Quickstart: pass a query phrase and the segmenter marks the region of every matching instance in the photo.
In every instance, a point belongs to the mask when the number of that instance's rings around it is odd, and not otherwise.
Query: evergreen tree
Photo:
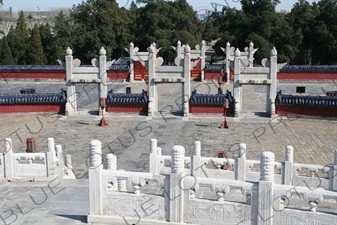
[[[19,48],[18,49],[19,44],[17,44],[18,42],[18,36],[15,31],[15,30],[12,25],[7,35],[7,41],[10,48],[11,49],[14,60],[14,64],[18,64]]]
[[[6,65],[10,65],[14,64],[14,61],[11,50],[8,45],[6,36],[5,35],[2,39],[1,43],[2,43],[0,54],[0,64]]]
[[[51,50],[55,55],[54,54],[54,59],[59,59],[63,61],[63,60],[65,56],[65,52],[68,47],[72,47],[72,42],[76,42],[76,40],[81,36],[86,34],[81,34],[79,33],[76,38],[76,36],[74,33],[74,25],[71,18],[69,16],[65,15],[63,11],[60,11],[55,18],[55,23],[53,29],[54,35]]]
[[[23,11],[21,11],[17,22],[16,24],[15,33],[16,37],[15,48],[16,49],[14,57],[17,59],[17,63],[20,64],[25,64],[26,62],[26,53],[28,45],[28,35],[27,24],[24,15]]]
[[[29,44],[27,56],[27,63],[31,65],[36,65],[45,64],[45,57],[43,53],[43,49],[41,40],[39,28],[37,24],[35,24],[32,30],[32,32],[29,40]]]
[[[57,62],[56,53],[55,49],[56,49],[54,40],[51,28],[51,27],[48,22],[47,24],[43,25],[40,25],[39,29],[40,31],[40,35],[43,49],[44,55],[46,59],[46,63],[49,64],[56,64]]]

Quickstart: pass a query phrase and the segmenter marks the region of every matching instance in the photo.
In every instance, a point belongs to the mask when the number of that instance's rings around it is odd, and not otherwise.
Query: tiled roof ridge
[[[1,94],[0,97],[0,105],[6,105],[25,104],[36,104],[57,103],[66,103],[67,98],[66,97],[66,91],[62,89],[60,93],[45,93],[25,94]]]

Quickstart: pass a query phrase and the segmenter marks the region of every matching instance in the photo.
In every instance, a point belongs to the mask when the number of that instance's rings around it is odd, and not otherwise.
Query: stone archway
[[[148,57],[149,91],[149,99],[148,116],[151,117],[159,112],[158,107],[158,95],[157,84],[162,83],[182,83],[183,89],[181,98],[183,103],[183,116],[188,118],[189,114],[189,100],[191,92],[190,83],[191,60],[190,55],[190,48],[187,44],[184,49],[184,57],[182,58],[181,56],[176,58],[175,61],[176,66],[162,66],[163,60],[161,57],[157,58],[155,57],[159,50],[157,49],[155,44],[151,44],[151,45],[148,49]]]

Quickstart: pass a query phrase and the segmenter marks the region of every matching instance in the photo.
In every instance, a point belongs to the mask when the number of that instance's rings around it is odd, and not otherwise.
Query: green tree
[[[15,48],[15,53],[14,57],[17,59],[17,63],[20,64],[25,64],[26,62],[26,53],[28,46],[28,35],[27,24],[24,15],[23,11],[21,11],[17,22],[16,24],[15,33],[16,37]]]
[[[8,45],[6,36],[5,35],[2,39],[1,44],[2,44],[0,54],[0,64],[6,65],[10,65],[14,64],[14,61],[11,50]]]
[[[158,54],[164,58],[165,63],[170,63],[174,61],[176,54],[170,46],[175,45],[179,39],[183,44],[188,44],[193,48],[196,44],[200,44],[202,38],[201,25],[201,21],[199,21],[193,8],[184,0],[179,0],[172,2],[161,0],[155,0],[151,1],[148,1],[146,5],[138,9],[139,19],[138,17],[137,36],[135,41],[135,45],[140,47],[141,50],[146,50],[152,42],[156,42],[157,46],[162,48]]]
[[[79,39],[81,37],[77,37],[74,33],[74,27],[75,27],[72,19],[70,16],[66,16],[63,12],[64,11],[60,11],[55,18],[55,23],[53,29],[54,35],[50,51],[54,53],[53,57],[53,61],[58,59],[63,60],[65,56],[65,52],[68,47],[72,47],[72,43]],[[80,33],[77,35],[79,36],[86,35]]]
[[[46,58],[46,63],[49,64],[55,64],[57,63],[56,50],[54,38],[52,32],[51,26],[48,23],[44,25],[43,24],[39,26],[41,40],[43,49],[44,55]]]
[[[107,59],[118,58],[126,53],[124,48],[128,46],[131,39],[129,28],[129,16],[126,9],[119,7],[116,1],[102,0],[89,0],[86,2],[78,5],[72,8],[71,12],[71,16],[76,24],[74,42],[73,41],[74,53],[79,56],[83,63],[89,63],[91,59],[98,56],[99,49],[103,46],[107,52]]]
[[[32,65],[36,65],[45,64],[45,57],[43,53],[43,49],[41,40],[39,28],[37,24],[35,24],[32,30],[32,32],[29,40],[29,44],[27,56],[27,63]]]

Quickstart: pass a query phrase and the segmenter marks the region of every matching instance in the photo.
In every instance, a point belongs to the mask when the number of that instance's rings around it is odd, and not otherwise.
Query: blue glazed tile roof
[[[0,105],[6,105],[27,104],[36,104],[57,103],[66,103],[66,91],[62,89],[61,93],[46,93],[26,94],[4,94],[0,95]]]
[[[224,97],[225,98],[229,99],[229,103],[232,104],[233,100],[233,98],[231,94],[232,93],[227,90],[226,92],[228,93],[224,94],[214,94],[216,95],[210,94],[197,94],[197,90],[194,90],[192,93],[190,100],[190,103],[192,104],[196,104],[215,105],[223,105],[224,101]]]
[[[148,97],[146,93],[143,89],[141,94],[135,94],[117,93],[113,93],[113,90],[110,90],[108,93],[106,101],[108,103],[114,103],[131,104],[148,103]]]
[[[60,65],[0,65],[0,71],[52,71],[65,71],[65,69]]]
[[[114,64],[112,65],[111,65],[108,71],[129,71],[130,67],[129,65],[125,64]]]
[[[285,105],[314,106],[320,106],[337,108],[337,97],[335,96],[301,96],[295,95],[297,96],[291,95],[286,95],[282,94],[282,90],[280,90],[277,94],[276,100],[275,103],[281,105]]]
[[[337,65],[287,65],[280,69],[280,72],[337,72]]]

